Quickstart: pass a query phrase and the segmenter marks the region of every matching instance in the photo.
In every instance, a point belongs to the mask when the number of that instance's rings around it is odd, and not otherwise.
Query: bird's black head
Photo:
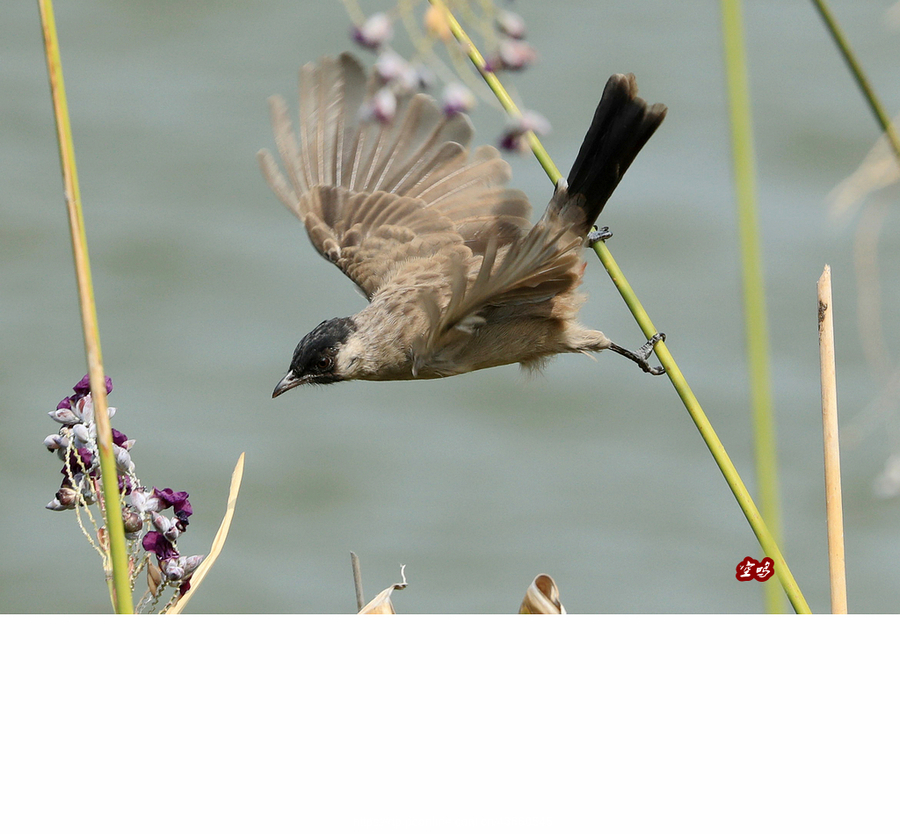
[[[290,389],[303,384],[327,384],[341,381],[343,377],[337,372],[337,355],[341,347],[355,330],[356,326],[352,319],[346,317],[333,319],[323,322],[303,338],[295,349],[288,373],[278,384],[273,393],[274,398]]]

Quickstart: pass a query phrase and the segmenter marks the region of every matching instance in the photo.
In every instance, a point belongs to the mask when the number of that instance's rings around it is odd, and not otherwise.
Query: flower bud
[[[189,578],[206,558],[206,554],[199,554],[188,557],[178,556],[177,558],[164,561],[160,565],[160,569],[169,581],[182,581]]]
[[[524,41],[512,39],[503,39],[499,44],[497,57],[492,64],[498,68],[516,71],[527,68],[537,60],[537,51]]]
[[[76,445],[76,447],[84,447],[90,444],[91,437],[91,433],[87,426],[83,423],[78,423],[72,427],[72,435]]]
[[[442,103],[443,111],[448,117],[459,113],[467,113],[475,106],[476,100],[474,95],[470,89],[461,83],[456,82],[452,82],[445,87],[442,97]]]
[[[506,10],[501,10],[498,14],[496,20],[496,25],[500,32],[509,37],[520,41],[525,36],[526,30],[524,19],[519,15],[513,12]]]
[[[150,515],[152,524],[158,532],[164,535],[172,528],[174,523],[172,520],[158,512],[152,511]]]
[[[360,116],[361,120],[366,121],[376,120],[385,124],[391,122],[396,112],[397,106],[396,96],[389,87],[382,87],[366,102],[361,107]]]
[[[409,72],[411,68],[408,62],[392,50],[384,50],[379,56],[375,63],[374,68],[376,74],[383,83],[387,83],[402,77]]]
[[[134,538],[143,528],[143,520],[139,514],[133,510],[126,508],[123,512],[123,519],[124,529],[127,537]]]
[[[390,40],[393,34],[393,26],[387,14],[383,13],[376,13],[368,18],[362,25],[351,30],[351,34],[356,43],[366,48],[377,49]]]
[[[66,509],[75,507],[78,501],[78,492],[72,487],[62,486],[55,496],[55,500],[58,501],[62,508]]]
[[[205,559],[207,554],[196,554],[185,558],[185,574],[190,577]]]
[[[79,417],[81,422],[89,423],[93,421],[93,403],[91,395],[87,395],[77,400],[72,406],[72,411]]]
[[[67,438],[58,434],[57,434],[47,436],[43,442],[46,448],[51,451],[61,450],[67,448],[69,442]]]
[[[533,111],[525,111],[512,122],[501,137],[498,144],[502,149],[510,151],[524,152],[528,150],[528,144],[523,135],[529,131],[542,135],[550,131],[550,124],[546,118]]]
[[[159,510],[162,505],[160,499],[155,495],[152,489],[149,493],[143,488],[132,491],[129,497],[132,507],[140,514]]]
[[[122,447],[113,445],[113,450],[118,472],[128,472],[134,467],[128,450]]]
[[[168,581],[179,581],[184,577],[185,573],[184,561],[185,557],[177,557],[177,558],[165,560],[160,562],[160,569]]]
[[[375,72],[382,83],[390,85],[392,91],[397,95],[404,95],[413,93],[421,89],[428,87],[431,80],[430,70],[423,64],[413,65],[391,50],[383,50],[375,64]]]
[[[75,412],[70,408],[61,408],[54,411],[48,412],[49,416],[55,421],[67,426],[71,426],[82,421],[81,420],[80,416],[76,416]]]

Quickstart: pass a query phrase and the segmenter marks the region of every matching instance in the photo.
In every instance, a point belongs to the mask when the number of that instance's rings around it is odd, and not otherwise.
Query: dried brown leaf
[[[407,587],[407,583],[405,575],[405,565],[401,565],[401,582],[393,584],[381,592],[360,610],[358,614],[396,614],[391,599],[391,594],[396,590],[401,590]]]
[[[177,600],[175,604],[165,610],[165,614],[177,614],[181,612],[219,555],[224,545],[231,523],[243,473],[244,461],[244,453],[242,453],[235,467],[232,477],[225,513],[219,529],[214,539],[209,554],[190,578],[191,586],[187,592]]]
[[[541,574],[536,577],[527,590],[519,610],[519,614],[565,614],[566,610],[560,601],[559,592],[555,582],[549,575]]]

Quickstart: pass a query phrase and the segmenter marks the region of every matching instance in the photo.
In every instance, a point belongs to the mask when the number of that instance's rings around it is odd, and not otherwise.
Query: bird
[[[646,363],[659,333],[635,353],[576,320],[585,297],[579,290],[585,266],[581,253],[586,240],[604,236],[593,225],[627,169],[666,115],[666,106],[639,99],[634,74],[610,76],[568,177],[558,181],[543,215],[532,225],[530,204],[523,192],[507,187],[512,170],[496,148],[486,145],[470,150],[474,129],[466,114],[447,112],[422,91],[399,96],[392,118],[372,114],[371,102],[381,83],[350,53],[304,65],[300,70],[299,129],[295,132],[285,101],[277,95],[268,99],[274,135],[284,172],[267,149],[258,153],[262,174],[281,201],[303,224],[314,249],[348,276],[369,302],[358,314],[325,320],[298,342],[286,373],[272,392],[274,398],[297,386],[355,380],[387,381],[440,378],[518,362],[526,370],[540,370],[555,354],[611,350],[627,357],[652,374],[664,372]]]

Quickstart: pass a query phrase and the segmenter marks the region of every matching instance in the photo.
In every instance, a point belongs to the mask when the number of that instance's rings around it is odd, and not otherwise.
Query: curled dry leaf
[[[549,575],[541,574],[536,577],[527,590],[519,610],[519,614],[565,614],[566,611],[559,598],[559,592],[555,582]]]
[[[358,612],[360,615],[365,614],[396,614],[391,599],[391,595],[394,590],[402,590],[407,587],[407,583],[405,575],[405,565],[401,565],[401,582],[390,586],[381,592]]]

